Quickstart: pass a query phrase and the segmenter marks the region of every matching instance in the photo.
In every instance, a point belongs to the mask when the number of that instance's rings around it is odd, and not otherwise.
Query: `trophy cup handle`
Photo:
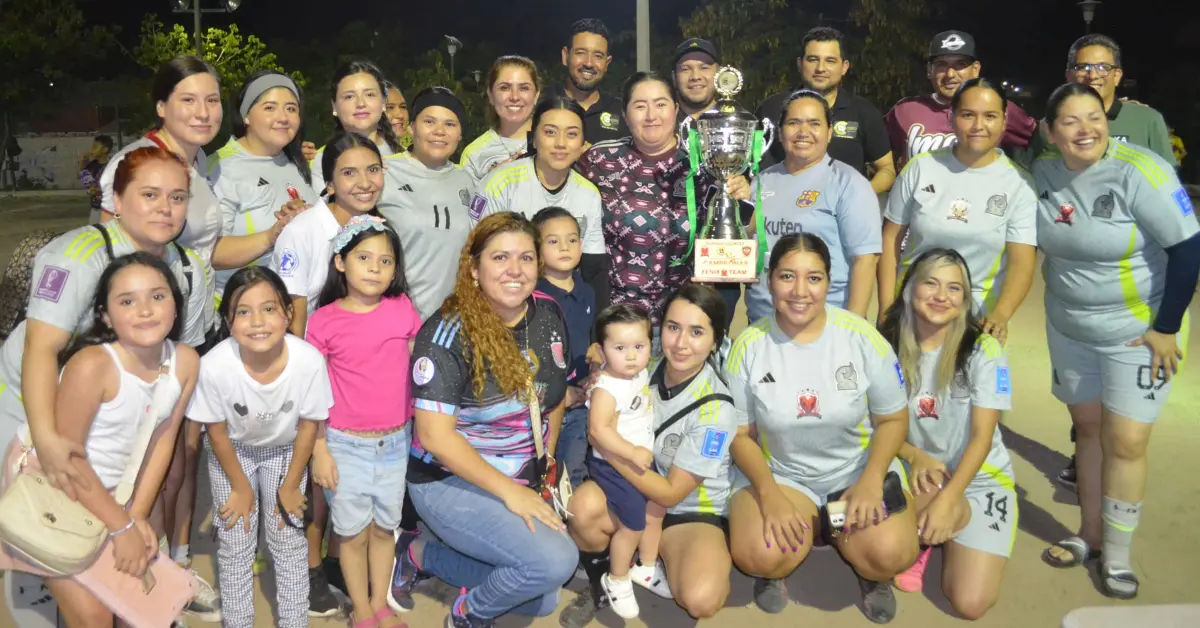
[[[777,126],[768,118],[764,117],[761,122],[763,126],[764,134],[764,140],[762,150],[764,154],[768,151],[776,138],[777,132]]]
[[[689,132],[693,125],[695,119],[690,116],[685,116],[685,118],[680,124],[678,128],[678,143],[685,154],[690,154],[689,141]]]

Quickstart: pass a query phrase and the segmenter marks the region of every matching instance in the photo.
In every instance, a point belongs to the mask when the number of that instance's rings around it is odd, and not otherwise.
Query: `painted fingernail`
[[[771,548],[771,544],[769,541],[765,543],[767,548]]]
[[[792,550],[794,553],[798,553],[799,549],[798,547],[793,547]]]

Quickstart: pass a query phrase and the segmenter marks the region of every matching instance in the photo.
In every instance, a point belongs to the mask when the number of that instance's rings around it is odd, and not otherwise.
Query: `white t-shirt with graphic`
[[[654,415],[650,398],[649,371],[645,369],[632,379],[623,379],[604,374],[600,374],[595,388],[605,390],[614,397],[618,416],[616,429],[620,436],[633,445],[652,450],[654,445],[653,425]],[[593,449],[594,457],[605,459],[598,449]]]

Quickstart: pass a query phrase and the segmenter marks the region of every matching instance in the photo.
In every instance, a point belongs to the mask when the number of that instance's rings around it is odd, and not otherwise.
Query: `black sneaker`
[[[1058,483],[1063,486],[1072,490],[1077,490],[1077,478],[1076,461],[1074,456],[1072,456],[1068,465],[1060,471],[1057,477]]]
[[[462,605],[461,603],[466,594],[465,590],[459,596],[457,600],[451,605],[451,611],[447,616],[445,628],[494,628],[494,620],[479,618],[469,613],[461,614],[458,612]]]
[[[777,614],[783,612],[787,605],[787,594],[784,580],[778,579],[755,578],[753,591],[755,604],[765,612],[771,614]]]
[[[326,557],[322,559],[322,567],[328,584],[338,590],[349,599],[349,595],[341,568],[339,558],[335,557]]]
[[[592,622],[599,610],[607,605],[607,599],[604,595],[599,583],[589,585],[588,589],[579,593],[575,599],[559,614],[559,621],[561,628],[583,628]]]
[[[337,614],[341,609],[341,604],[332,591],[323,568],[310,568],[308,572],[309,582],[309,605],[308,616],[313,617],[330,617]]]
[[[412,594],[417,584],[424,578],[424,574],[419,570],[409,557],[409,549],[413,541],[420,535],[420,531],[401,531],[395,546],[395,561],[390,588],[387,597],[388,607],[397,612],[404,612],[411,611],[415,605]]]
[[[890,583],[870,581],[858,576],[858,581],[862,597],[862,604],[861,609],[865,617],[876,624],[886,624],[893,620],[895,616],[897,603]]]

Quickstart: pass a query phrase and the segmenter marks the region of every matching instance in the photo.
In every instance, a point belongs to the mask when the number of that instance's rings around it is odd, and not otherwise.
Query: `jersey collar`
[[[1108,121],[1113,121],[1117,119],[1119,115],[1123,105],[1121,99],[1114,99],[1112,106],[1107,110],[1106,114]]]
[[[651,377],[651,385],[657,389],[659,393],[659,397],[664,400],[669,400],[684,392],[696,378],[700,376],[708,366],[707,364],[695,375],[687,380],[675,386],[668,387],[665,383],[665,371],[667,362],[665,356],[661,361]]]

